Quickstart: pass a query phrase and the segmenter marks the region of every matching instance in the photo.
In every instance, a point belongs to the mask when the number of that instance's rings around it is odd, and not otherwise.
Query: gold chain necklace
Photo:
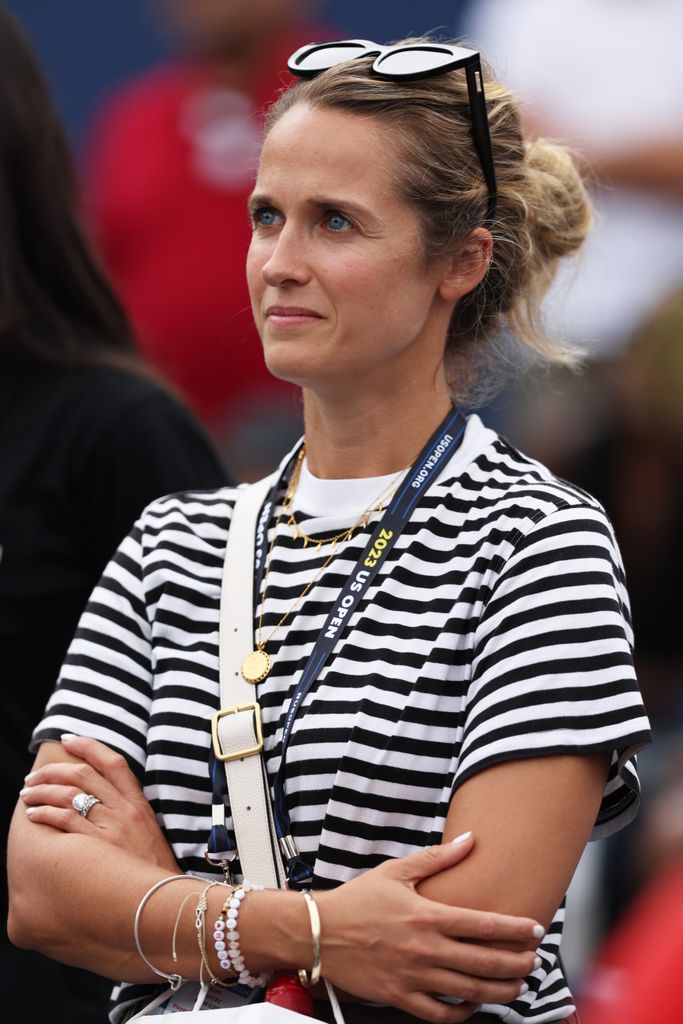
[[[377,499],[366,508],[352,527],[330,538],[304,538],[304,548],[309,543],[315,543],[318,549],[325,543],[333,544],[329,555],[289,608],[285,612],[266,638],[262,638],[262,630],[271,561],[279,524],[285,511],[290,513],[288,524],[296,527],[295,539],[303,536],[291,510],[294,496],[299,481],[305,448],[302,444],[295,468],[291,476],[283,504],[274,526],[273,535],[266,558],[259,621],[257,629],[256,648],[244,658],[241,667],[241,673],[246,682],[256,684],[265,680],[270,672],[272,665],[271,659],[265,649],[266,645],[298,606],[334,558],[337,548],[342,540],[351,538],[356,529],[367,526],[368,518],[375,512],[383,508],[381,499],[386,500],[386,492],[393,487],[392,497],[397,489],[404,470],[390,484],[385,486]]]
[[[283,512],[288,515],[287,525],[294,527],[294,539],[303,541],[304,549],[310,544],[315,546],[319,550],[323,545],[336,543],[344,539],[350,540],[356,529],[367,526],[370,516],[377,512],[382,512],[386,502],[392,499],[404,470],[386,486],[372,504],[365,509],[357,523],[350,528],[330,537],[316,537],[307,535],[302,532],[292,507],[294,497],[300,478],[303,460],[305,455],[305,445],[302,444],[283,505]]]

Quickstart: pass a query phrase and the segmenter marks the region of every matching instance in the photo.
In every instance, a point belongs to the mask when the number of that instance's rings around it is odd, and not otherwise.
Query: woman
[[[5,726],[1,771],[2,785],[2,876],[4,880],[5,842],[17,791],[32,761],[27,748],[35,723],[40,719],[86,601],[115,549],[145,505],[159,495],[188,488],[214,488],[227,481],[227,473],[194,419],[138,358],[126,319],[84,236],[78,214],[73,170],[67,144],[35,56],[15,20],[0,6],[0,450],[0,715]],[[64,1015],[82,1023],[104,1019],[109,994],[103,980],[47,961],[42,957],[12,948],[5,935],[0,944],[0,973],[5,1012],[29,1024],[34,1018],[25,993],[38,973],[61,1003]],[[0,898],[6,915],[7,899],[4,881]]]
[[[257,686],[271,784],[282,762],[286,788],[283,807],[300,860],[309,867],[322,922],[322,975],[356,999],[390,1008],[345,1007],[348,1021],[561,1020],[574,1010],[558,961],[564,893],[591,829],[603,834],[630,819],[638,786],[630,757],[649,735],[634,677],[623,575],[611,529],[597,503],[510,447],[471,416],[461,431],[451,403],[474,390],[481,350],[506,322],[533,348],[559,357],[534,331],[537,302],[559,256],[578,247],[590,224],[585,192],[562,150],[521,140],[518,106],[503,85],[486,84],[496,182],[489,159],[476,57],[453,50],[438,75],[400,82],[371,70],[384,48],[360,43],[360,52],[285,93],[271,114],[250,210],[254,228],[247,267],[253,308],[270,371],[303,386],[306,446],[285,460],[268,525],[269,548],[256,603],[254,645],[272,664]],[[14,939],[136,984],[155,980],[131,946],[131,921],[142,896],[170,871],[205,870],[206,836],[210,828],[209,719],[218,705],[217,623],[222,560],[235,491],[187,502],[174,499],[151,504],[105,574],[106,605],[97,589],[34,743],[41,748],[15,817],[11,848],[14,897],[9,926]],[[240,949],[249,972],[311,967],[311,936],[304,901],[297,892],[250,892],[239,911]],[[141,919],[141,948],[159,969],[200,977],[191,898],[198,883],[182,879],[153,893]],[[412,508],[393,547],[347,620],[334,614],[370,538],[412,485]],[[295,688],[331,612],[333,644],[298,713],[283,756],[283,727]],[[81,790],[100,799],[86,818],[73,813],[70,802]],[[113,1020],[122,1020],[138,989],[124,987]],[[218,887],[207,891],[208,915],[219,913],[224,896]],[[110,613],[115,619],[116,649],[104,638]],[[77,710],[83,691],[92,703],[89,720]],[[171,958],[171,936],[177,916],[176,961]],[[309,59],[299,51],[293,64],[304,71]],[[100,668],[105,645],[112,670]]]

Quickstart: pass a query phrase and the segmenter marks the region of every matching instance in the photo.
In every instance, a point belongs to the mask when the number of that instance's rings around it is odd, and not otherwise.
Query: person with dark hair
[[[10,834],[11,934],[17,942],[122,979],[111,1021],[127,1021],[155,991],[159,974],[215,983],[248,994],[267,972],[299,970],[305,983],[319,976],[342,992],[347,1023],[561,1021],[575,1016],[559,955],[566,888],[587,840],[616,831],[635,815],[639,795],[634,756],[650,736],[633,669],[631,628],[622,564],[610,524],[598,502],[521,453],[461,408],[489,386],[501,328],[513,328],[521,343],[557,362],[575,358],[539,333],[537,307],[560,257],[578,248],[590,227],[590,207],[579,175],[563,147],[523,139],[518,103],[469,49],[420,37],[387,47],[361,40],[311,44],[292,54],[288,67],[307,80],[285,93],[271,111],[249,211],[253,233],[246,267],[253,312],[270,372],[303,388],[305,434],[271,478],[256,530],[253,628],[240,673],[255,702],[219,711],[219,611],[223,580],[227,634],[246,588],[222,569],[238,491],[153,502],[123,542],[86,610],[43,720],[34,732],[35,767],[22,791]],[[237,761],[261,748],[290,888],[258,891],[236,873],[225,882],[210,855],[235,849],[229,799],[208,770],[212,727],[227,715],[240,731]],[[321,1020],[341,1019],[319,986],[312,1012]],[[215,947],[201,928],[216,920]]]
[[[5,727],[0,764],[2,792],[2,904],[6,915],[4,849],[16,792],[30,766],[29,738],[51,692],[83,607],[113,552],[144,506],[158,495],[190,488],[213,488],[227,482],[227,472],[195,420],[138,355],[125,314],[97,262],[80,225],[71,155],[38,63],[17,21],[0,5],[0,676],[0,715]],[[0,953],[3,1011],[26,1024],[43,1018],[39,1007],[31,1008],[29,994],[37,975],[60,1003],[65,1018],[81,1024],[104,1020],[109,988],[102,980],[10,946],[3,927]]]

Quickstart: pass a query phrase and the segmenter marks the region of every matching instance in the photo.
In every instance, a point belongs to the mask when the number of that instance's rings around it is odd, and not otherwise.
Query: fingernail
[[[23,787],[19,792],[20,797],[24,796],[31,791],[31,787]]]
[[[34,778],[37,773],[36,772],[32,772],[27,775],[26,775],[24,780],[25,782],[29,782]]]
[[[529,985],[525,982],[523,982],[520,988],[519,992],[519,996],[523,996],[525,994],[529,991]]]
[[[534,970],[538,970],[542,965],[542,959],[538,956],[537,955],[534,961],[533,968]]]
[[[543,938],[545,934],[545,930],[541,925],[537,924],[532,929],[532,933],[534,937],[539,939]]]
[[[66,733],[62,734],[61,733],[60,739],[62,742],[72,740],[78,738],[76,734]]]
[[[38,809],[34,807],[28,807],[30,808],[26,808],[26,812],[27,816],[31,817],[35,812]]]
[[[450,841],[454,845],[459,844],[465,842],[472,835],[472,831],[468,831],[461,834],[452,840]]]

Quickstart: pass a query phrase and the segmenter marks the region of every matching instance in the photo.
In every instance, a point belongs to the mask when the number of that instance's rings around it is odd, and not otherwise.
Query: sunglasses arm
[[[481,66],[478,62],[466,66],[466,77],[473,132],[473,140],[482,168],[489,193],[489,198],[487,214],[487,221],[492,221],[495,215],[497,186],[493,161]]]

